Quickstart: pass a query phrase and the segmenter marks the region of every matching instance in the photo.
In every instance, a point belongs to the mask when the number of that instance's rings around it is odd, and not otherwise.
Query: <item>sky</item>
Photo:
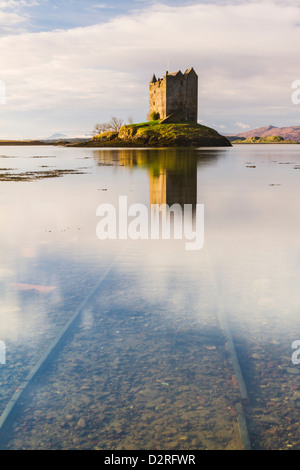
[[[300,0],[197,0],[186,1],[178,0],[112,0],[108,1],[84,0],[0,0],[0,139],[46,138],[58,133],[73,137],[91,134],[96,123],[108,122],[113,115],[127,121],[142,122],[148,118],[148,85],[154,72],[157,77],[162,77],[165,73],[194,67],[199,79],[199,122],[214,128],[223,134],[233,134],[267,125],[282,126],[300,125],[300,105],[292,103],[292,83],[300,78],[299,46],[300,42]]]

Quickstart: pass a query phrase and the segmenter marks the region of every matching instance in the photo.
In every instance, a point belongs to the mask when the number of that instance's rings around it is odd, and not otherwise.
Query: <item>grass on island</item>
[[[298,144],[299,142],[291,140],[285,140],[282,136],[274,135],[276,136],[259,137],[257,136],[251,137],[244,139],[238,139],[231,142],[233,144]]]
[[[132,129],[137,131],[137,133],[144,133],[149,131],[155,131],[160,133],[165,134],[171,133],[176,134],[180,133],[185,134],[198,133],[200,132],[207,135],[212,133],[219,134],[215,130],[209,127],[196,123],[192,122],[172,123],[161,124],[160,121],[151,121],[142,123],[134,124],[130,124],[122,127],[128,130]]]
[[[211,128],[195,123],[188,122],[180,123],[171,123],[161,124],[160,121],[151,121],[142,123],[123,125],[119,132],[113,131],[108,131],[97,135],[93,137],[92,141],[99,141],[119,139],[122,140],[137,140],[145,138],[150,139],[160,138],[166,141],[183,137],[191,139],[196,138],[201,136],[206,137],[220,137],[217,131]]]

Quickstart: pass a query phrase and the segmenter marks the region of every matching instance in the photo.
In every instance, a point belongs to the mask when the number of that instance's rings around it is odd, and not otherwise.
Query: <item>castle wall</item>
[[[149,115],[154,111],[160,113],[160,119],[164,119],[173,113],[177,113],[178,118],[181,121],[197,122],[198,116],[198,75],[191,69],[182,74],[180,71],[174,74],[170,74],[167,72],[163,79],[150,83],[149,88]]]
[[[149,116],[153,112],[159,112],[160,116],[160,119],[164,119],[166,116],[166,81],[163,79],[154,83],[150,83],[149,88]]]
[[[198,75],[193,71],[186,75],[186,117],[188,121],[197,123],[198,119]]]
[[[186,81],[184,76],[180,73],[175,76],[167,74],[166,77],[167,88],[166,111],[167,116],[179,110],[183,110],[186,104]]]

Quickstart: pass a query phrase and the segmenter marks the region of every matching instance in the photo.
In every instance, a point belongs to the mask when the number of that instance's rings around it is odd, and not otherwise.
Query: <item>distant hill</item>
[[[251,137],[242,137],[236,140],[231,141],[232,144],[300,144],[300,142],[293,140],[289,140],[285,139],[281,136],[275,135],[276,136],[258,137],[259,136]]]
[[[235,135],[227,136],[228,140],[232,141],[241,138],[261,137],[277,136],[281,136],[286,140],[290,140],[300,142],[300,126],[281,127],[281,128],[270,125],[263,127],[257,128],[253,130],[243,132]]]
[[[63,142],[75,143],[86,142],[90,140],[92,136],[90,135],[86,135],[75,137],[71,137],[64,134],[58,133],[56,133],[49,137],[41,140],[43,143],[47,143],[52,144]]]
[[[67,135],[59,133],[56,133],[52,135],[51,136],[46,138],[47,139],[43,139],[48,141],[51,140],[61,140],[69,138],[67,136]]]

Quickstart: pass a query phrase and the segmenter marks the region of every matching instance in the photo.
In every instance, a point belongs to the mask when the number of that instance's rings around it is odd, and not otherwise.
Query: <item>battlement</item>
[[[192,67],[183,74],[180,70],[171,74],[167,71],[162,79],[158,78],[154,74],[149,84],[149,116],[153,112],[159,113],[160,119],[166,122],[197,122],[198,118],[198,76]]]

